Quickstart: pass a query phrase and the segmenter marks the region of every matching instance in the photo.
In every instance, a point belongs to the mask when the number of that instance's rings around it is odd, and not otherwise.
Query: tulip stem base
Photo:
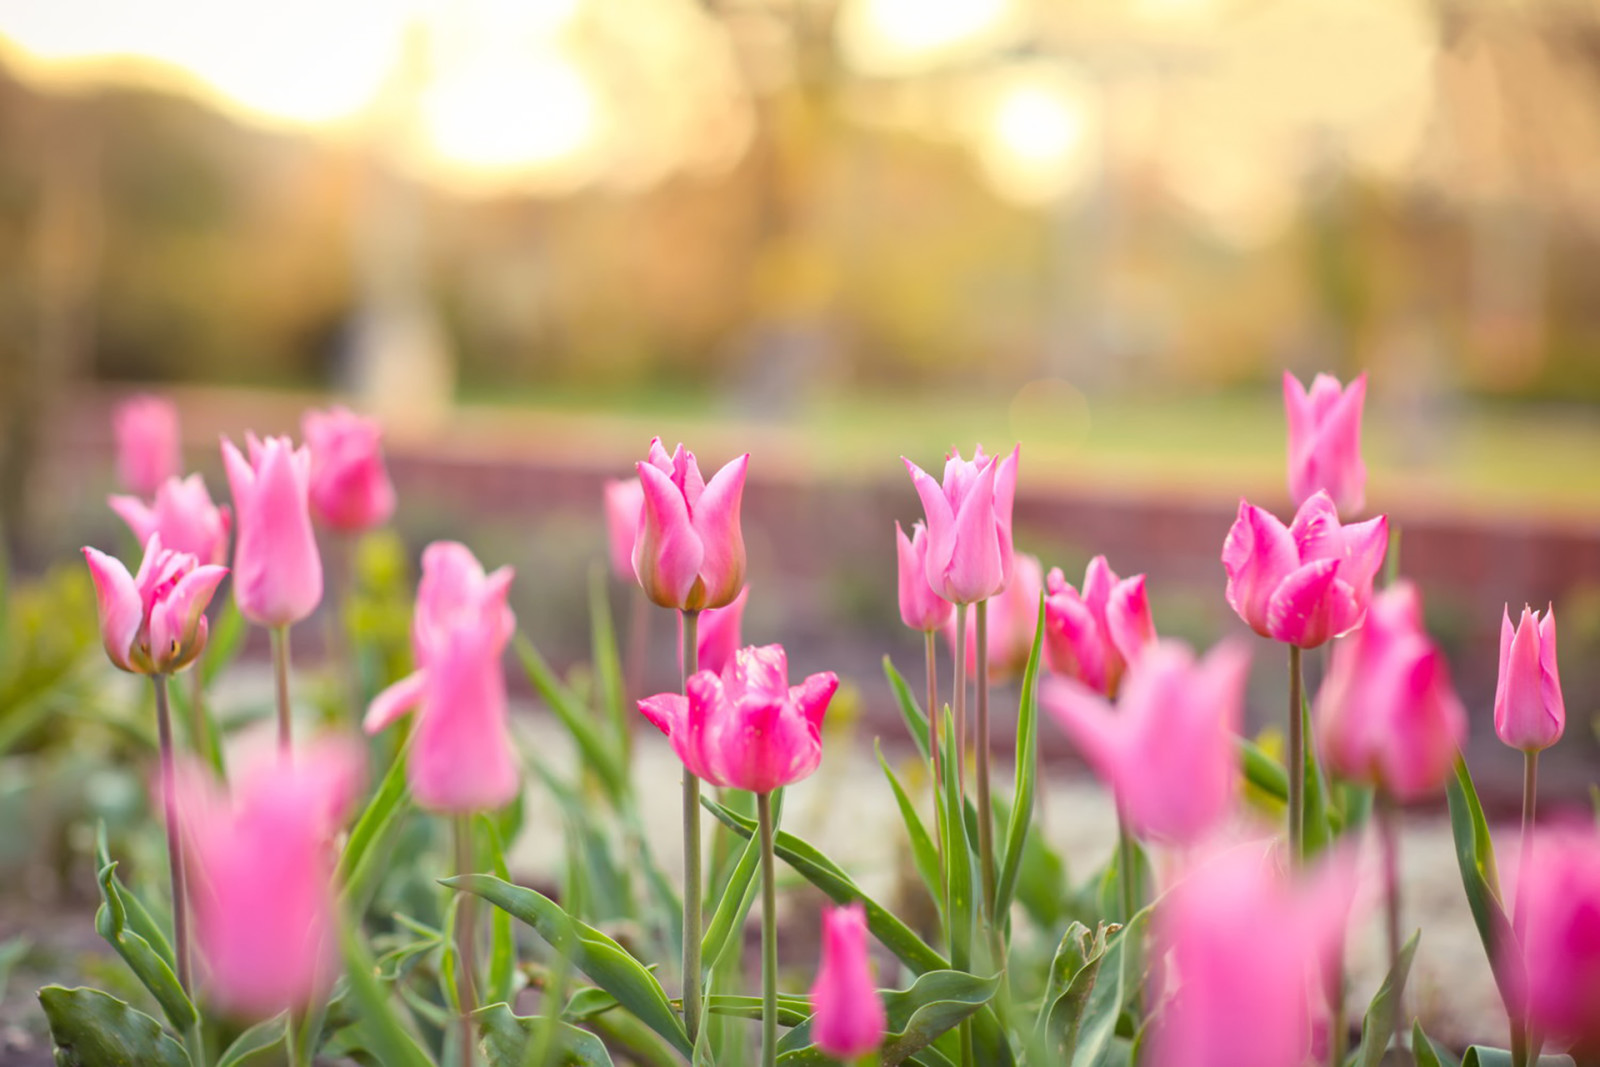
[[[967,751],[966,705],[967,674],[966,669],[969,647],[966,624],[969,605],[956,605],[956,620],[957,644],[954,674],[954,734],[951,747],[951,756],[956,762],[958,794],[965,799],[965,767]]]
[[[292,749],[292,716],[290,694],[290,662],[289,625],[272,627],[271,633],[276,695],[276,705],[279,747],[286,754]]]
[[[173,913],[174,948],[178,982],[185,993],[192,996],[186,884],[184,877],[185,860],[182,838],[178,825],[174,794],[175,772],[171,715],[167,674],[155,674],[151,676],[156,698],[162,800],[169,853],[169,873]]]
[[[935,631],[929,631],[924,634],[927,683],[927,723],[933,809],[936,830],[935,839],[938,852],[940,877],[943,883],[945,869],[943,811],[940,793],[943,780],[942,733],[941,724],[944,716],[937,706],[937,648]],[[948,915],[948,885],[941,885],[942,893],[938,902],[942,918]]]
[[[777,957],[776,920],[776,877],[774,853],[775,832],[770,793],[761,793],[757,795],[758,819],[761,847],[760,858],[762,882],[762,1067],[775,1067],[777,1034]]]
[[[991,751],[989,718],[987,601],[980,601],[975,605],[976,621],[976,743],[977,755],[976,788],[977,795],[979,851],[985,922],[993,942],[994,910],[996,887],[996,871],[994,857],[992,806],[990,784],[990,762]],[[1003,965],[1003,959],[990,961],[997,966]]]
[[[460,1008],[459,1031],[459,1067],[471,1067],[474,1061],[474,1048],[472,1015],[475,1010],[476,930],[476,895],[462,892],[457,899],[456,932],[458,964],[457,991]],[[455,816],[452,821],[456,872],[461,875],[474,873],[476,865],[472,820],[472,815],[463,813]]]
[[[1389,969],[1392,974],[1401,952],[1401,887],[1399,861],[1400,812],[1397,802],[1385,792],[1380,790],[1377,801],[1386,907],[1386,933]],[[1402,1029],[1406,1015],[1403,1009],[1404,991],[1403,986],[1397,993],[1395,1040],[1403,1042]]]
[[[1524,751],[1523,799],[1519,869],[1519,888],[1514,902],[1512,920],[1515,937],[1520,944],[1524,934],[1528,917],[1521,885],[1532,864],[1533,833],[1535,824],[1538,780],[1538,750]],[[1532,1027],[1525,1017],[1511,1019],[1512,1054],[1514,1067],[1523,1067],[1537,1060],[1540,1040],[1536,1041]]]
[[[1305,743],[1303,725],[1303,696],[1302,651],[1297,645],[1289,645],[1288,768],[1289,791],[1288,818],[1289,843],[1291,859],[1298,866],[1304,859],[1305,765]]]
[[[685,766],[682,781],[682,808],[684,852],[683,935],[682,963],[683,1013],[686,1030],[691,1043],[697,1039],[701,1024],[702,852],[700,810],[700,779]],[[698,670],[698,612],[686,610],[682,612],[683,630],[683,691],[687,699],[687,681]]]

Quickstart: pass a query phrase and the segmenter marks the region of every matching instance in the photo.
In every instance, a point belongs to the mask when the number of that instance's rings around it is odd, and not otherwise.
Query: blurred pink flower
[[[309,410],[302,419],[304,439],[312,457],[309,496],[311,511],[317,520],[336,530],[358,532],[381,525],[389,519],[395,508],[395,491],[386,468],[381,447],[382,430],[376,420],[357,415],[340,405],[327,411]]]
[[[942,485],[910,461],[903,459],[922,503],[927,521],[928,545],[924,568],[929,586],[944,599],[958,605],[974,603],[995,596],[1010,583],[1013,566],[1012,514],[1021,445],[1003,458],[986,457],[980,445],[971,461],[963,460],[956,449],[947,457]]]
[[[177,475],[181,465],[179,420],[176,406],[170,399],[140,393],[119,402],[113,410],[113,431],[116,444],[119,479],[127,490],[142,497],[152,496],[165,480]]]
[[[1303,648],[1314,648],[1361,625],[1372,593],[1373,580],[1386,554],[1388,538],[1387,517],[1341,527],[1332,499],[1319,490],[1302,505],[1287,529],[1274,515],[1243,500],[1221,554],[1228,579],[1226,596],[1236,613],[1259,634]]]
[[[694,456],[680,445],[669,457],[658,438],[651,441],[648,461],[636,463],[645,502],[632,556],[633,570],[650,600],[662,606],[685,611],[721,607],[731,603],[743,586],[746,558],[740,523],[740,509],[749,457],[747,453],[727,463],[708,484],[702,478]]]
[[[1576,826],[1539,833],[1532,841],[1527,869],[1519,873],[1516,908],[1525,923],[1521,941],[1525,966],[1506,966],[1526,1001],[1533,1025],[1561,1045],[1576,1045],[1580,1064],[1600,1053],[1600,835],[1593,826]],[[1501,951],[1514,952],[1515,945],[1504,945]]]
[[[1510,747],[1535,752],[1554,745],[1564,733],[1565,710],[1556,659],[1556,626],[1552,606],[1541,616],[1526,606],[1517,626],[1513,629],[1507,609],[1503,614],[1498,680],[1494,704],[1494,719],[1497,736]]]
[[[950,622],[954,609],[952,604],[944,599],[929,585],[926,573],[926,559],[929,542],[923,522],[915,523],[909,539],[896,521],[898,596],[901,619],[907,627],[925,633],[937,631]]]
[[[823,934],[821,960],[810,994],[812,1008],[811,1037],[819,1049],[828,1056],[848,1061],[876,1050],[882,1041],[886,1027],[886,1015],[882,999],[875,987],[867,949],[867,928],[864,906],[858,901],[843,907],[825,907],[823,911]]]
[[[1315,700],[1315,719],[1319,749],[1329,769],[1339,777],[1373,785],[1402,800],[1416,799],[1438,790],[1450,775],[1466,732],[1466,715],[1450,681],[1447,662],[1423,630],[1420,598],[1410,582],[1399,582],[1374,597],[1363,628],[1334,648],[1328,674]]]
[[[321,599],[323,587],[322,568],[308,510],[311,455],[305,447],[296,449],[287,437],[272,437],[263,441],[247,433],[249,462],[228,439],[222,441],[222,453],[232,492],[237,526],[237,540],[234,559],[234,595],[242,613],[251,621],[266,627],[287,626],[312,614]]]
[[[110,660],[122,670],[145,674],[170,674],[189,666],[204,648],[209,630],[204,611],[228,568],[216,565],[199,565],[194,556],[164,549],[159,534],[150,534],[138,573],[133,577],[119,560],[86,546],[83,550],[96,591],[102,640]]]
[[[733,602],[724,607],[704,610],[700,615],[697,632],[697,661],[700,670],[720,673],[741,646],[742,617],[748,598],[749,587],[745,585]],[[680,620],[680,661],[681,657],[682,625]]]
[[[635,477],[626,479],[608,479],[604,486],[604,497],[611,566],[618,579],[628,584],[637,584],[638,580],[633,567],[633,552],[641,521],[644,504],[644,492],[640,479]]]
[[[1081,594],[1066,582],[1060,568],[1053,568],[1048,575],[1045,608],[1045,654],[1050,670],[1076,679],[1097,692],[1114,698],[1127,665],[1157,638],[1145,588],[1144,574],[1122,580],[1110,569],[1104,556],[1096,556],[1088,565]]]
[[[688,679],[688,697],[667,692],[639,701],[640,711],[669,738],[676,753],[691,773],[715,785],[766,793],[809,776],[822,759],[821,723],[839,681],[831,671],[812,675],[799,685],[789,686],[785,651],[778,644],[740,649],[719,675],[703,669]]]
[[[227,560],[232,517],[228,507],[214,504],[200,475],[196,473],[182,479],[170,477],[156,490],[153,506],[136,496],[114,495],[107,500],[111,509],[124,520],[142,544],[153,534],[160,533],[163,545],[175,551],[189,554],[209,564],[224,564]]]
[[[1012,578],[1006,589],[987,602],[988,622],[988,665],[994,676],[1003,677],[1018,674],[1024,670],[1030,653],[1039,610],[1039,601],[1043,588],[1043,572],[1038,557],[1019,552],[1014,557]],[[970,675],[976,672],[976,626],[975,611],[968,611],[966,668]],[[954,617],[942,628],[954,654],[956,647],[956,625]]]
[[[1367,381],[1366,373],[1359,374],[1344,390],[1333,376],[1318,373],[1309,392],[1286,370],[1283,383],[1288,435],[1290,493],[1297,507],[1320,491],[1325,491],[1343,514],[1354,515],[1364,507],[1367,474],[1360,447],[1361,426]]]

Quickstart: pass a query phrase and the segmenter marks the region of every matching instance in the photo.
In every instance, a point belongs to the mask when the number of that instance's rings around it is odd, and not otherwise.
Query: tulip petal
[[[363,730],[370,735],[377,734],[417,706],[422,700],[427,684],[426,669],[420,669],[383,689],[371,702],[362,723]]]
[[[1334,598],[1340,595],[1335,585],[1340,563],[1338,559],[1319,559],[1291,572],[1273,593],[1268,608],[1268,636],[1302,648],[1314,648],[1326,642],[1334,633]],[[1348,586],[1343,596],[1348,597]]]
[[[177,582],[170,591],[152,606],[149,625],[150,653],[153,661],[164,673],[172,673],[188,665],[203,650],[203,637],[199,629],[204,613],[220,583],[227,573],[227,568],[217,565],[195,566]]]
[[[995,467],[992,463],[983,468],[961,504],[955,518],[953,553],[949,564],[942,576],[944,587],[940,592],[955,603],[975,603],[995,595],[1003,589],[1005,576],[994,514]]]
[[[815,731],[820,731],[825,714],[839,684],[836,674],[832,672],[822,672],[808,676],[801,684],[789,688],[789,699]]]
[[[938,483],[908,459],[902,457],[924,509],[927,527],[928,545],[924,562],[926,580],[929,586],[947,600],[944,578],[955,549],[955,516],[949,501]]]
[[[703,557],[698,571],[705,585],[705,596],[700,608],[719,608],[731,603],[743,586],[746,558],[740,522],[741,502],[750,455],[746,452],[722,467],[701,493],[688,497],[693,525],[703,547]],[[693,478],[698,479],[698,469],[693,469]]]
[[[1052,677],[1042,680],[1039,692],[1040,703],[1051,715],[1102,780],[1115,787],[1120,771],[1120,754],[1122,747],[1116,715],[1111,705],[1083,684],[1071,678]]]
[[[688,506],[681,492],[669,476],[650,463],[643,462],[636,464],[644,494],[644,520],[634,546],[633,563],[640,584],[652,601],[666,607],[687,608],[705,555],[705,548],[691,521]]]
[[[1552,604],[1539,623],[1541,685],[1546,711],[1555,721],[1555,736],[1552,742],[1559,739],[1564,730],[1565,710],[1557,665],[1556,642],[1556,630]]]
[[[1106,604],[1106,627],[1112,643],[1124,661],[1130,664],[1143,649],[1155,641],[1157,636],[1146,591],[1146,575],[1140,574],[1121,581],[1112,590]]]
[[[1296,547],[1298,558],[1302,564],[1322,559],[1344,559],[1348,552],[1348,546],[1342,532],[1336,507],[1326,492],[1318,490],[1299,507],[1289,528],[1290,537]]]
[[[116,666],[127,671],[133,671],[128,655],[143,622],[143,606],[133,577],[119,560],[86,546],[83,550],[95,587],[102,640],[108,655]]]
[[[1238,516],[1227,536],[1221,557],[1228,577],[1226,596],[1229,603],[1244,621],[1262,636],[1271,636],[1268,626],[1268,609],[1273,593],[1289,572],[1299,565],[1299,554],[1287,528],[1273,515],[1241,499]]]
[[[127,495],[112,495],[108,497],[108,505],[128,526],[138,541],[142,544],[157,530],[157,519],[154,510],[142,500],[136,497]]]
[[[1373,519],[1343,527],[1347,558],[1339,576],[1356,591],[1358,599],[1365,601],[1369,597],[1373,582],[1382,566],[1387,553],[1389,532],[1387,516],[1379,516]]]

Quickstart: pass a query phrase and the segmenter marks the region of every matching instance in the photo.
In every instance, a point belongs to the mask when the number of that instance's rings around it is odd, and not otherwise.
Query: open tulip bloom
[[[228,568],[212,564],[200,565],[194,556],[164,548],[160,534],[152,533],[146,541],[143,559],[137,575],[130,575],[121,562],[91,547],[83,549],[96,590],[102,639],[110,660],[122,670],[150,675],[172,674],[190,665],[205,646],[208,628],[204,612]]]
[[[651,442],[648,459],[636,464],[644,497],[632,558],[634,571],[648,596],[659,605],[684,611],[721,607],[733,601],[743,585],[746,558],[740,523],[740,508],[749,456],[745,453],[726,464],[708,483],[702,478],[694,456],[680,445],[668,456],[658,437]]]
[[[1094,691],[1114,698],[1127,665],[1157,638],[1142,574],[1122,580],[1111,570],[1104,556],[1097,556],[1088,564],[1081,593],[1068,584],[1060,568],[1052,568],[1046,581],[1044,654],[1051,671],[1077,679]]]

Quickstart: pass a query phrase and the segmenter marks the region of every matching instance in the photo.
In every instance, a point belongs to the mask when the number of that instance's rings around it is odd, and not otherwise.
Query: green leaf
[[[886,655],[883,661],[885,673],[908,731],[923,760],[929,760],[928,721],[904,678],[894,666],[891,659]]]
[[[523,1067],[534,1038],[553,1023],[544,1017],[517,1017],[506,1003],[496,1003],[477,1010],[473,1015],[482,1048],[491,1067]],[[613,1061],[598,1036],[557,1020],[555,1037],[547,1047],[551,1057],[534,1067],[611,1067]]]
[[[761,1020],[763,1012],[763,1001],[761,996],[713,994],[707,998],[707,1010],[713,1013],[751,1020]],[[778,994],[777,1001],[779,1026],[795,1027],[811,1016],[810,1000],[806,995]]]
[[[100,990],[49,985],[39,990],[38,997],[46,1016],[56,1050],[56,1067],[188,1067],[189,1060],[182,1046],[162,1030],[159,1022]]]
[[[1332,838],[1336,827],[1328,792],[1328,786],[1316,756],[1316,745],[1308,741],[1303,748],[1305,793],[1304,830],[1303,848],[1307,857],[1315,856],[1326,849]],[[1309,739],[1313,736],[1311,729],[1309,699],[1302,686],[1301,710],[1302,724],[1302,737]]]
[[[900,1064],[929,1047],[935,1039],[970,1018],[992,999],[999,987],[1001,975],[981,978],[963,972],[946,970],[925,973],[906,991],[893,990],[882,993],[887,1024],[879,1056],[884,1067]],[[784,1067],[801,1067],[831,1065],[837,1063],[811,1044],[810,1024],[807,1020],[789,1031],[778,1043],[778,1063]]]
[[[1139,969],[1145,953],[1140,950],[1151,911],[1147,907],[1107,940],[1106,949],[1099,961],[1099,974],[1088,993],[1082,1008],[1077,1040],[1070,1062],[1074,1067],[1092,1067],[1105,1064],[1112,1053],[1118,1019],[1143,983],[1143,974]],[[1113,975],[1114,981],[1104,980]]]
[[[586,765],[596,774],[614,804],[627,792],[626,775],[594,724],[592,712],[561,682],[531,642],[519,632],[515,641],[516,652],[534,688],[572,736]]]
[[[1056,1060],[1069,1061],[1076,1045],[1084,1008],[1097,980],[1099,970],[1107,948],[1108,929],[1103,922],[1093,934],[1081,922],[1072,922],[1062,937],[1052,961],[1046,980],[1046,987],[1034,1025],[1033,1040],[1036,1050],[1034,1058],[1041,1062]]]
[[[530,926],[601,988],[612,994],[630,1012],[688,1057],[693,1050],[682,1024],[656,978],[616,942],[599,931],[576,920],[543,895],[487,875],[473,874],[442,880],[445,886],[477,894]]]
[[[342,897],[346,908],[358,915],[364,914],[389,867],[390,854],[412,804],[406,780],[405,767],[410,741],[396,755],[374,794],[352,828],[338,863],[337,884],[343,886]]]
[[[563,1018],[570,1022],[582,1021],[619,1006],[615,997],[598,987],[585,987],[576,991],[569,1000],[563,1011]]]
[[[601,711],[610,719],[615,737],[616,752],[621,754],[620,761],[625,768],[629,761],[630,735],[630,715],[625,696],[625,686],[607,590],[608,571],[603,565],[591,566],[589,578],[589,606],[593,670],[596,678],[597,696]]]
[[[1417,1067],[1460,1067],[1459,1062],[1447,1050],[1433,1042],[1423,1031],[1420,1021],[1414,1021],[1412,1031],[1412,1048]]]
[[[991,922],[1002,929],[1014,898],[1030,827],[1033,820],[1037,769],[1037,675],[1043,638],[1044,618],[1043,595],[1041,592],[1034,636],[1023,677],[1017,730],[1016,771],[1017,781],[1001,863]]]
[[[254,1056],[268,1051],[282,1044],[285,1036],[285,1017],[279,1016],[258,1023],[246,1030],[233,1041],[217,1063],[215,1067],[242,1067]]]
[[[942,816],[944,875],[946,890],[946,932],[950,950],[952,967],[958,970],[970,969],[975,916],[972,853],[966,820],[961,817],[961,792],[954,760],[946,760],[941,767],[942,778],[940,797]],[[944,713],[944,736],[955,736],[952,717],[947,709]]]
[[[1248,738],[1238,737],[1237,744],[1240,754],[1242,775],[1248,783],[1281,803],[1287,803],[1288,793],[1288,776],[1284,765],[1265,752],[1258,744]]]
[[[224,601],[220,614],[210,627],[204,652],[196,668],[201,671],[205,684],[209,688],[211,682],[229,666],[243,646],[243,640],[247,630],[246,621],[238,608],[236,598],[230,596]]]
[[[880,744],[875,741],[875,752],[892,789],[910,843],[913,862],[938,912],[942,915],[943,907],[941,880],[941,865],[938,851],[913,803],[882,753]]]
[[[1513,929],[1501,903],[1492,841],[1465,757],[1458,757],[1454,777],[1446,783],[1448,804],[1459,872],[1470,909],[1503,1002],[1506,1006],[1515,1003],[1514,990],[1521,987],[1521,953],[1500,951],[1502,947],[1515,944]]]
[[[516,992],[517,966],[515,940],[510,914],[497,908],[491,915],[491,933],[487,991],[485,998],[493,1002],[503,1001],[509,1003]],[[503,881],[510,882],[510,876],[499,831],[493,819],[486,815],[479,815],[479,840],[488,842],[490,865],[494,874]]]
[[[782,830],[775,835],[775,854],[838,905],[860,901],[864,905],[869,931],[904,963],[917,973],[948,969],[950,964],[896,917],[861,891],[838,865],[803,840]],[[747,839],[755,835],[756,823],[703,796],[701,803],[730,829]]]
[[[176,978],[172,965],[147,939],[131,927],[129,901],[132,897],[116,877],[117,863],[106,856],[103,825],[97,845],[97,854],[102,864],[97,874],[102,900],[95,917],[95,929],[120,955],[140,982],[155,998],[170,1022],[180,1032],[186,1032],[197,1020],[196,1009]],[[150,932],[156,931],[145,912],[140,926],[148,922]]]
[[[622,1011],[611,1011],[594,1017],[589,1023],[611,1046],[625,1052],[642,1067],[681,1067],[682,1062],[674,1046],[632,1015]]]
[[[430,1059],[416,1039],[404,1026],[395,1012],[385,987],[378,980],[376,967],[365,947],[361,944],[353,924],[347,920],[340,924],[341,947],[347,970],[349,995],[359,1015],[360,1045],[370,1050],[385,1067],[433,1067]]]
[[[760,855],[759,840],[753,837],[747,840],[702,939],[701,961],[708,970],[714,968],[730,945],[736,945],[760,884],[755,877],[759,867]],[[773,798],[774,825],[780,822],[784,790],[778,789]]]
[[[1420,935],[1419,930],[1407,940],[1368,1007],[1363,1020],[1361,1044],[1355,1061],[1360,1067],[1378,1067],[1390,1042],[1395,1035],[1398,1016],[1406,982]]]

